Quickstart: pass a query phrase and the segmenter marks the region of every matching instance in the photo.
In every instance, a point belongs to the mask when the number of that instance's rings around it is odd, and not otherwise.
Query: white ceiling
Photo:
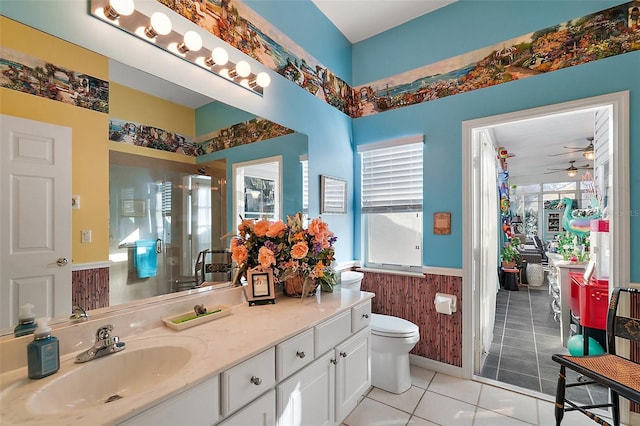
[[[585,159],[581,152],[575,152],[564,147],[579,148],[586,148],[590,143],[586,138],[594,136],[594,110],[589,110],[581,111],[515,122],[493,127],[492,130],[496,143],[515,156],[507,159],[510,179],[520,184],[526,183],[564,181],[570,180],[564,171],[556,171],[552,174],[550,169],[567,169],[570,165],[569,161],[575,160],[575,167],[587,165],[593,166],[593,162]],[[575,179],[580,179],[584,172],[579,172]]]
[[[322,13],[326,15],[343,34],[353,44],[383,32],[452,3],[457,0],[312,0]]]

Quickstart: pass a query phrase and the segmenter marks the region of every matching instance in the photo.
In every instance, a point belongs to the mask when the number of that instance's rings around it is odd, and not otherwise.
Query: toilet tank
[[[361,282],[363,278],[364,274],[362,272],[354,271],[345,271],[341,273],[341,288],[346,289],[357,290],[359,291],[361,287]]]

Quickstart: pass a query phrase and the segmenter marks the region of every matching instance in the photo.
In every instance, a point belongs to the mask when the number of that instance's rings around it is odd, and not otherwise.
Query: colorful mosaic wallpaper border
[[[355,88],[359,100],[358,110],[352,117],[365,116],[418,103],[424,102],[525,78],[574,66],[640,49],[639,2],[631,2],[518,37],[492,46],[474,51]]]
[[[100,112],[109,113],[109,82],[91,76],[77,71],[73,71],[8,48],[0,47],[0,86],[10,89]]]
[[[298,45],[241,1],[223,0],[156,0],[160,3],[195,23],[202,28],[273,70],[320,99],[349,115],[356,107],[353,102],[352,89],[342,80],[321,64]]]
[[[216,131],[196,138],[196,140],[180,134],[155,127],[116,118],[109,118],[109,140],[112,141],[192,156],[198,156],[225,149],[270,139],[292,133],[292,130],[262,118],[257,118],[225,128]]]
[[[352,88],[307,53],[299,46],[240,1],[224,0],[156,0],[272,69],[319,98],[354,118],[361,117],[529,77],[633,51],[640,50],[640,1],[626,3],[490,46],[374,82]]]
[[[251,120],[244,122],[198,137],[196,143],[201,154],[206,154],[238,146],[266,140],[294,133],[293,130],[262,118],[256,118]]]

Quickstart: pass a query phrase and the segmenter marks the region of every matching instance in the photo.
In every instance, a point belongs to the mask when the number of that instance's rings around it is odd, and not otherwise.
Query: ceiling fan
[[[589,169],[593,168],[588,164],[587,164],[580,166],[575,166],[575,160],[571,160],[570,162],[569,160],[570,165],[568,168],[556,169],[552,168],[548,168],[549,172],[545,172],[545,174],[549,174],[556,173],[560,171],[565,171],[569,177],[575,177],[577,174],[579,170]]]
[[[569,154],[574,153],[582,152],[582,155],[588,160],[593,160],[595,156],[594,151],[594,147],[593,143],[594,137],[587,137],[586,140],[590,143],[585,147],[581,148],[564,146],[564,148],[570,151],[556,154],[550,154],[547,156],[556,156]]]

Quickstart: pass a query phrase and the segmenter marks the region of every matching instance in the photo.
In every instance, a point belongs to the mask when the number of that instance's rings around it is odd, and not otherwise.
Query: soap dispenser
[[[19,321],[18,325],[14,329],[14,333],[15,337],[18,337],[34,333],[36,326],[35,315],[33,312],[34,305],[28,303],[21,306],[19,312]]]
[[[59,340],[55,337],[51,335],[51,329],[48,323],[48,318],[39,318],[37,321],[37,327],[34,334],[34,340],[27,345],[28,377],[31,379],[38,379],[46,377],[58,371],[60,366],[59,344]]]

